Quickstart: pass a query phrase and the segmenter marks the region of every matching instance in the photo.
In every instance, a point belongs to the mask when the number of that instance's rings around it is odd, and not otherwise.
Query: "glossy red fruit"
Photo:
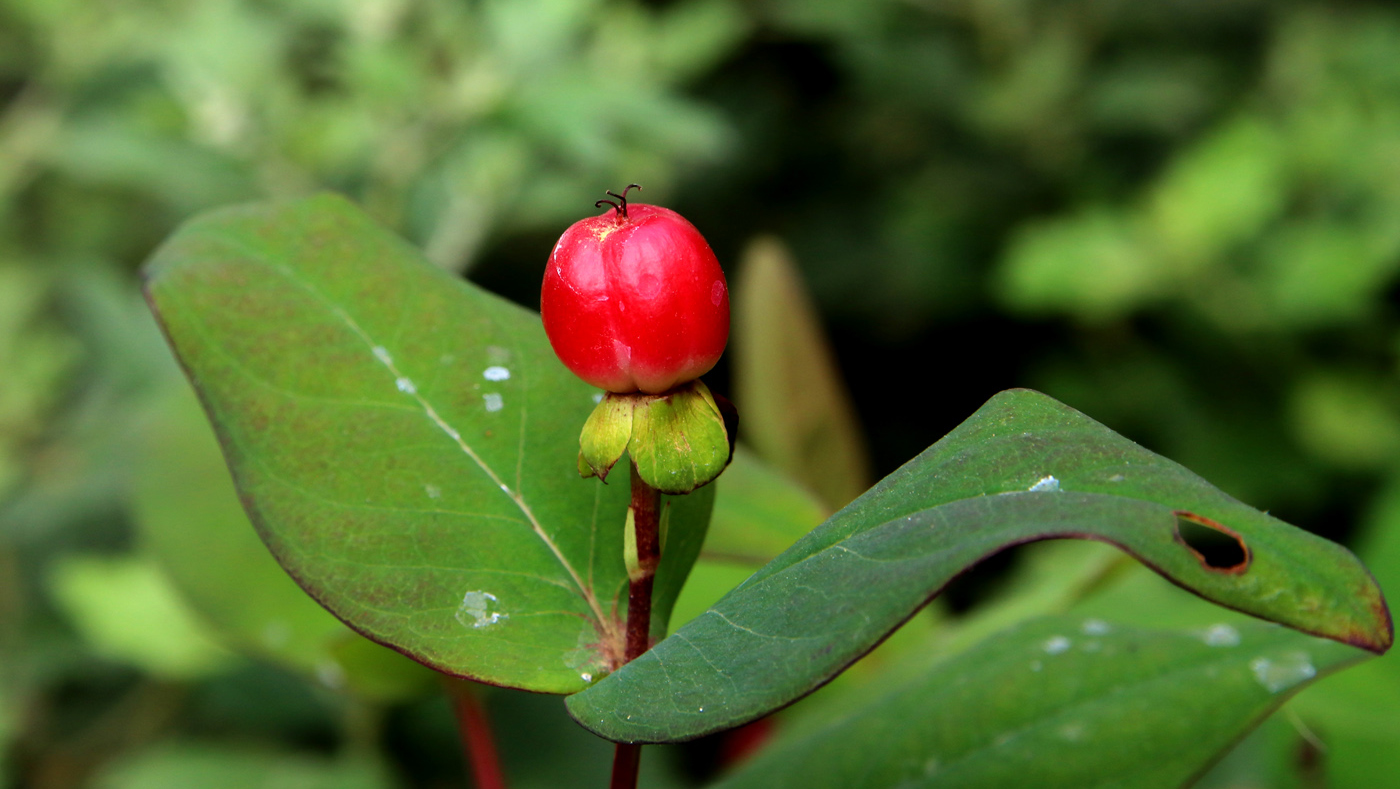
[[[612,392],[658,394],[699,377],[713,367],[726,345],[729,327],[729,296],[725,277],[710,247],[695,227],[674,211],[654,205],[626,204],[624,191],[621,204],[602,215],[578,221],[564,232],[551,253],[542,288],[541,309],[545,330],[557,355],[570,370],[589,383]]]

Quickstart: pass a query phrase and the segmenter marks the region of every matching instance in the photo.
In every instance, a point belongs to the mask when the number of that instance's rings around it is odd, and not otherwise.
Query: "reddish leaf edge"
[[[1316,637],[1339,642],[1379,656],[1385,654],[1394,643],[1394,627],[1390,610],[1373,575],[1365,569],[1377,596],[1370,603],[1383,627],[1375,639],[1363,632],[1351,632],[1341,637],[1280,623],[1209,598],[1172,578],[1162,569],[1120,543],[1095,534],[1064,530],[1031,535],[1004,543],[981,555],[934,590],[905,617],[868,648],[794,698],[776,707],[738,721],[700,731],[682,738],[659,740],[618,740],[631,744],[671,744],[686,742],[747,725],[789,707],[825,686],[878,647],[896,631],[941,594],[950,585],[988,559],[1006,550],[1031,543],[1062,539],[1079,539],[1107,544],[1123,552],[1176,586],[1214,605],[1246,615],[1258,620]],[[587,722],[577,716],[571,706],[566,705],[566,709],[574,720],[586,729],[598,734]],[[1338,669],[1368,658],[1359,655],[1356,660],[1339,665]]]

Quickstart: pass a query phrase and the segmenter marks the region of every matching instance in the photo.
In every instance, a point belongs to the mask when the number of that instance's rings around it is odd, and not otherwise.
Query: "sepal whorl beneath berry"
[[[714,480],[726,468],[731,456],[731,444],[723,415],[712,394],[701,381],[695,380],[659,395],[607,393],[587,421],[580,438],[579,471],[585,477],[596,475],[603,480],[625,451],[629,454],[644,482],[662,492],[675,495],[691,492]]]

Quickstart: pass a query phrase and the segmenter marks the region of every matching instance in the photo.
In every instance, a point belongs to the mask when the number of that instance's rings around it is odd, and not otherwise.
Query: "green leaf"
[[[257,536],[241,506],[215,437],[192,390],[181,380],[159,398],[141,426],[141,444],[136,460],[134,512],[145,550],[157,561],[180,595],[227,645],[382,702],[418,697],[437,685],[434,673],[392,651],[361,638],[308,597],[277,564]]]
[[[1002,633],[820,725],[803,726],[772,745],[720,786],[726,789],[800,787],[804,789],[878,787],[1117,787],[1121,789],[1169,789],[1184,785],[1270,711],[1312,679],[1364,656],[1355,648],[1259,623],[1225,631],[1179,632],[1125,628],[1078,616],[1038,619]]]
[[[815,497],[782,473],[760,460],[744,446],[739,445],[729,468],[716,482],[717,491],[712,522],[705,538],[702,559],[725,559],[752,565],[756,569],[774,558],[823,521],[831,513]]]
[[[1234,500],[1185,469],[1134,444],[1070,408],[1034,391],[1014,390],[997,395],[957,429],[820,526],[699,617],[600,684],[567,700],[570,711],[585,727],[611,740],[679,741],[745,723],[802,697],[859,658],[964,570],[1005,547],[1037,540],[1066,537],[1096,539],[1119,546],[1179,585],[1219,604],[1382,653],[1393,641],[1389,615],[1378,587],[1360,563],[1344,548],[1290,526]],[[1251,557],[1243,571],[1211,568],[1178,535],[1178,511],[1218,522],[1238,535]]]
[[[762,237],[749,244],[735,291],[734,363],[735,397],[744,419],[742,434],[762,457],[808,487],[834,509],[844,505],[866,490],[872,475],[860,426],[819,317],[787,248],[776,238]]]
[[[55,598],[95,651],[106,657],[134,665],[154,675],[179,680],[196,679],[230,669],[238,660],[220,645],[206,627],[185,604],[159,567],[145,557],[124,556],[112,557],[71,555],[62,557],[52,569],[48,583]]]
[[[91,784],[94,789],[183,789],[196,786],[205,789],[263,789],[270,786],[285,789],[388,789],[396,783],[385,768],[369,760],[347,759],[334,760],[287,753],[187,743],[171,743],[126,755],[103,769]]]
[[[731,465],[715,482],[715,500],[713,516],[700,556],[676,602],[672,618],[673,628],[701,614],[725,594],[820,523],[829,513],[823,505],[781,473],[759,461],[744,445],[738,445]]]
[[[537,316],[426,264],[419,254],[338,196],[321,196],[298,202],[223,210],[192,220],[158,251],[148,266],[148,297],[211,417],[248,513],[280,564],[319,602],[358,632],[446,673],[541,692],[574,692],[613,668],[621,649],[626,589],[622,536],[627,487],[577,478],[578,433],[593,406],[593,391],[554,359]],[[700,547],[713,495],[702,493],[670,501],[670,533],[657,580],[652,623],[664,634],[670,608]]]
[[[1325,766],[1328,787],[1335,789],[1357,789],[1376,785],[1374,776],[1394,774],[1400,763],[1400,719],[1394,712],[1400,708],[1400,652],[1393,650],[1386,655],[1318,684],[1290,705],[1310,727],[1324,734],[1327,747]],[[1365,515],[1356,552],[1363,557],[1383,588],[1395,589],[1400,582],[1400,476],[1392,475]]]

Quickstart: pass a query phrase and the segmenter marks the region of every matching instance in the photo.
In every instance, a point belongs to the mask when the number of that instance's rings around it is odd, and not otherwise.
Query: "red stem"
[[[616,747],[610,789],[636,789],[639,773],[639,764],[642,746],[638,744],[630,744],[618,743]]]
[[[637,552],[637,569],[633,572],[629,571],[629,589],[625,655],[624,662],[630,662],[650,648],[650,618],[654,575],[660,559],[659,524],[659,493],[640,478],[635,464],[631,464],[631,503]],[[637,785],[641,745],[620,743],[616,747],[610,789],[634,789]]]
[[[489,720],[474,688],[462,681],[448,680],[449,686],[448,690],[457,722],[464,756],[471,770],[477,789],[506,789],[506,784],[496,749]]]

